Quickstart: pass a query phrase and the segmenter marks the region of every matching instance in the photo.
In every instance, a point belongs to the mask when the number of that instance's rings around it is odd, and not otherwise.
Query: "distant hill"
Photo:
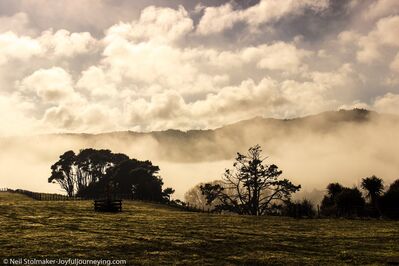
[[[47,136],[47,141],[63,139],[71,141],[78,140],[89,146],[112,146],[116,144],[128,146],[145,145],[137,150],[157,149],[151,152],[159,159],[168,161],[185,162],[207,161],[227,159],[231,159],[237,151],[244,151],[250,146],[257,144],[262,144],[266,150],[274,149],[276,145],[292,140],[297,141],[310,136],[326,137],[345,132],[342,138],[362,134],[362,129],[369,128],[375,128],[376,132],[380,131],[381,126],[388,127],[393,129],[399,127],[399,116],[382,114],[361,109],[332,111],[315,115],[292,119],[275,119],[258,117],[211,130],[191,130],[187,131],[171,130],[142,133],[128,131],[97,134],[60,134]]]

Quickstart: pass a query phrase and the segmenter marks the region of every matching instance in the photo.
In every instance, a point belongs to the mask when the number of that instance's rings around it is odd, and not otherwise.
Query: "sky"
[[[399,113],[399,0],[347,0],[244,0],[240,1],[208,0],[199,1],[189,0],[86,0],[0,0],[0,130],[0,135],[18,135],[69,132],[83,132],[92,133],[127,130],[140,131],[166,130],[171,128],[184,130],[214,128],[256,116],[282,118],[300,117],[325,111],[360,107],[387,113]]]

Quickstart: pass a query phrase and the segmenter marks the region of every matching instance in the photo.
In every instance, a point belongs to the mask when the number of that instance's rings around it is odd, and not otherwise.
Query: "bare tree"
[[[199,183],[187,191],[184,196],[184,201],[190,205],[191,206],[201,209],[209,210],[213,210],[220,202],[216,200],[208,204],[207,200],[205,196],[202,192],[201,187],[205,185],[205,183]],[[222,181],[218,180],[209,183],[213,185],[222,184]]]
[[[216,200],[220,201],[217,208],[234,212],[241,214],[256,215],[264,215],[270,210],[272,205],[280,201],[284,201],[289,200],[291,195],[300,189],[300,185],[296,186],[286,179],[279,180],[279,177],[282,173],[275,164],[268,165],[263,163],[266,158],[261,157],[262,150],[260,146],[256,145],[248,150],[248,154],[244,155],[238,152],[233,165],[234,169],[226,169],[221,184],[205,184],[201,186],[201,191],[205,196],[209,204]]]

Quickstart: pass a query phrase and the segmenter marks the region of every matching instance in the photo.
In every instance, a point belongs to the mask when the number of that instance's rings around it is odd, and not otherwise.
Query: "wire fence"
[[[212,210],[208,207],[204,206],[199,206],[177,200],[175,201],[160,202],[156,201],[144,200],[135,199],[133,194],[116,194],[111,197],[111,200],[123,200],[141,202],[145,203],[160,204],[160,203],[184,211],[206,213],[222,214],[226,212],[221,212]],[[0,193],[5,192],[12,193],[16,193],[20,194],[25,195],[35,200],[44,201],[90,201],[102,199],[107,198],[103,196],[89,197],[80,197],[72,196],[72,197],[65,195],[53,193],[42,193],[19,189],[0,188]],[[399,217],[398,208],[387,208],[386,211],[395,214],[395,217]],[[314,218],[334,218],[334,216],[324,216],[320,214],[320,211],[318,207],[318,211]],[[360,217],[356,215],[352,218],[368,219],[371,217],[361,215]],[[283,214],[278,214],[276,215],[280,216]],[[385,217],[384,215],[381,217]]]
[[[103,196],[89,197],[85,197],[69,196],[60,194],[52,193],[47,193],[33,192],[28,190],[18,189],[0,188],[0,192],[4,192],[21,194],[29,197],[35,200],[44,201],[89,201],[102,199],[106,198]],[[212,212],[208,208],[196,206],[189,203],[185,203],[180,201],[169,201],[163,203],[167,205],[185,211],[196,212],[208,213]],[[153,203],[157,204],[161,203],[156,201],[142,200],[134,199],[134,195],[130,194],[120,194],[118,195],[114,195],[110,198],[113,200],[121,199],[119,200],[128,200],[147,203]]]
[[[0,191],[1,192],[16,193],[28,196],[29,197],[36,200],[51,201],[57,201],[76,200],[85,200],[85,199],[78,197],[69,197],[66,195],[59,194],[53,193],[44,193],[34,192],[26,190],[20,189],[14,189],[2,188]]]

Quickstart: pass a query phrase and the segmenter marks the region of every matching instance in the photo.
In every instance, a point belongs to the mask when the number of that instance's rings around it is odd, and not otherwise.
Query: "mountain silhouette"
[[[367,140],[371,135],[369,131],[379,134],[388,131],[399,133],[399,116],[378,113],[361,109],[332,111],[300,118],[288,119],[278,119],[257,117],[214,129],[204,130],[191,130],[187,131],[175,130],[156,131],[143,133],[129,131],[113,132],[97,134],[58,134],[40,135],[33,137],[21,137],[8,139],[23,144],[25,141],[65,146],[65,149],[72,149],[90,147],[104,148],[118,146],[125,151],[137,149],[146,153],[146,149],[152,153],[152,159],[176,162],[194,162],[232,159],[237,151],[245,151],[249,146],[259,143],[267,150],[272,152],[278,149],[279,144],[294,142],[299,142],[305,139],[309,141],[314,140],[314,145],[324,145],[319,141],[329,137],[333,137],[352,142],[350,138]]]

